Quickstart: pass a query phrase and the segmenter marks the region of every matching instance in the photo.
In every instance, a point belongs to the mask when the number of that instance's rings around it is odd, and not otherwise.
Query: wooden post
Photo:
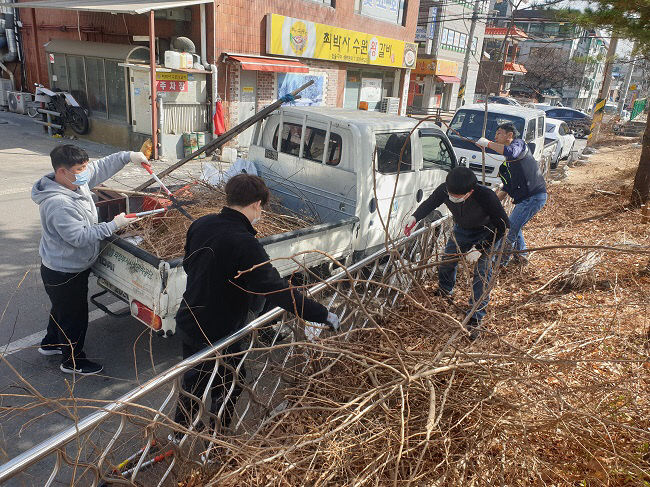
[[[38,31],[38,27],[36,22],[36,18],[35,9],[31,7],[30,11],[32,24],[32,37],[34,48],[34,55],[36,59],[36,83],[41,83],[48,84],[42,79],[41,68],[41,60],[39,52]],[[48,58],[46,62],[50,62]],[[46,59],[48,56],[46,53]]]
[[[641,222],[642,224],[646,224],[650,222],[650,205],[646,204],[642,204],[641,207],[641,211],[642,217]]]

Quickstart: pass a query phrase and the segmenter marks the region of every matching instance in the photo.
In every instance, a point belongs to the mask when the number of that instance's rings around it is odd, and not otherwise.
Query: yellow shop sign
[[[349,30],[327,25],[275,14],[267,14],[267,50],[268,54],[316,59],[401,68],[412,68],[416,65],[417,49],[417,44],[405,42],[400,40]]]
[[[413,73],[417,75],[433,75],[456,76],[458,72],[458,66],[456,62],[439,59],[438,60],[432,59],[418,59],[415,67]]]

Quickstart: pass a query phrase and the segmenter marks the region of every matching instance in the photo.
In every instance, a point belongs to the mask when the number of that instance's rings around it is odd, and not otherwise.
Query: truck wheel
[[[550,169],[552,169],[552,170],[557,168],[559,163],[560,156],[558,153],[558,156],[552,161],[551,161],[550,165]]]

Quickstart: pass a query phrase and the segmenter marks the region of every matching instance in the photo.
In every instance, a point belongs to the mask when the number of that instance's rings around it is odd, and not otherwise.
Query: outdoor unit
[[[8,106],[8,91],[13,90],[13,86],[11,80],[7,79],[0,79],[0,106],[4,107]]]
[[[8,101],[9,111],[21,114],[26,114],[29,103],[32,101],[32,94],[28,93],[9,91],[8,94]]]
[[[400,99],[396,97],[386,97],[381,100],[380,109],[381,112],[391,114],[397,115],[399,111],[399,103]]]

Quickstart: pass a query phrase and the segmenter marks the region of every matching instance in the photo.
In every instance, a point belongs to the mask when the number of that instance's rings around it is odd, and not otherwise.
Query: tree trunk
[[[630,202],[633,207],[638,207],[648,201],[650,190],[650,113],[648,116],[648,120],[642,140],[642,150],[638,168],[636,173]]]

